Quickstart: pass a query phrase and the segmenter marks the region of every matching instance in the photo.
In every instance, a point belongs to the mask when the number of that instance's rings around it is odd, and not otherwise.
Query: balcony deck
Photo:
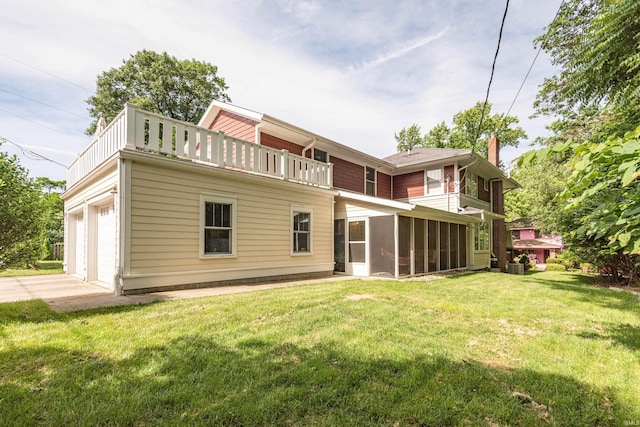
[[[96,136],[92,142],[75,160],[69,167],[67,173],[67,189],[72,187],[119,151],[127,149],[146,152],[169,158],[182,159],[221,168],[259,175],[322,188],[332,188],[332,165],[289,153],[285,150],[279,150],[231,137],[219,131],[214,131],[126,105],[122,112]]]

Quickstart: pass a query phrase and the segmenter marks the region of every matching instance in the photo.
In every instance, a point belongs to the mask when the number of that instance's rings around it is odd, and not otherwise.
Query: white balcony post
[[[217,159],[216,159],[218,167],[224,167],[225,163],[224,159],[225,139],[225,135],[223,131],[218,131],[217,139],[215,137],[216,143],[216,153]],[[213,149],[212,147],[212,157],[213,155]],[[213,143],[214,138],[212,138]]]
[[[327,184],[329,188],[333,188],[333,163],[329,163],[328,165],[327,172]]]
[[[282,168],[281,175],[286,181],[289,177],[289,173],[288,154],[288,150],[281,150],[281,166]]]
[[[126,103],[124,107],[125,109],[125,125],[126,129],[125,134],[125,142],[124,146],[128,148],[135,149],[135,134],[136,110],[134,106],[128,103]]]

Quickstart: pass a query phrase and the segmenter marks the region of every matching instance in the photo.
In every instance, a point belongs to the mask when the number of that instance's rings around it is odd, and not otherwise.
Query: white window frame
[[[202,259],[207,259],[230,258],[237,256],[237,199],[232,197],[213,194],[200,194],[199,235],[199,257]],[[206,228],[205,224],[206,208],[206,203],[211,203],[231,205],[230,232],[231,244],[229,253],[205,253],[205,232]]]
[[[465,173],[465,193],[469,196],[473,197],[478,198],[478,175],[470,173]]]
[[[490,237],[491,233],[489,221],[486,221],[477,225],[475,230],[474,245],[474,252],[490,252]]]
[[[375,197],[377,194],[377,171],[374,167],[365,166],[364,173],[365,183],[364,194],[367,195]],[[373,194],[369,194],[367,191],[367,187],[369,183],[373,183]],[[372,170],[373,172],[373,180],[368,180],[367,177],[367,170]]]
[[[290,252],[291,256],[308,256],[313,255],[313,208],[308,206],[296,205],[291,205],[290,212]],[[296,213],[303,213],[309,215],[309,231],[303,231],[295,230],[295,217]],[[297,251],[293,248],[295,247],[296,235],[301,232],[308,234],[309,242],[309,251]]]
[[[425,175],[426,177],[426,189],[425,194],[434,195],[444,194],[443,184],[443,169],[441,166],[440,168],[428,169]]]

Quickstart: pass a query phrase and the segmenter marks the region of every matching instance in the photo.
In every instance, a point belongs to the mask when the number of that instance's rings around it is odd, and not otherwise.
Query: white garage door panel
[[[97,280],[109,284],[113,284],[113,280],[115,272],[115,245],[116,241],[115,236],[115,218],[113,205],[99,208],[97,225],[98,230],[97,235],[98,240],[97,245]]]
[[[84,243],[84,223],[82,215],[77,215],[75,219],[75,258],[74,273],[84,276],[84,271],[85,267],[84,262],[85,258]]]

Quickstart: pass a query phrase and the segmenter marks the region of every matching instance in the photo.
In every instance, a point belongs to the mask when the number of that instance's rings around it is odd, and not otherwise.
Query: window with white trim
[[[476,174],[469,173],[465,173],[465,191],[467,195],[478,198],[478,179]]]
[[[474,244],[474,251],[490,251],[489,228],[489,222],[485,222],[477,225],[476,228]]]
[[[326,163],[328,162],[328,155],[326,151],[321,150],[314,148],[313,151],[313,158],[314,160]]]
[[[235,255],[236,241],[235,243],[236,199],[202,195],[201,200],[201,256],[207,257],[226,256],[231,256]]]
[[[376,196],[376,170],[370,167],[366,167],[365,176],[365,192],[367,195]]]
[[[305,209],[296,207],[292,207],[292,254],[311,254],[312,234],[311,235],[312,229],[311,225],[312,217],[312,213],[310,209]]]

